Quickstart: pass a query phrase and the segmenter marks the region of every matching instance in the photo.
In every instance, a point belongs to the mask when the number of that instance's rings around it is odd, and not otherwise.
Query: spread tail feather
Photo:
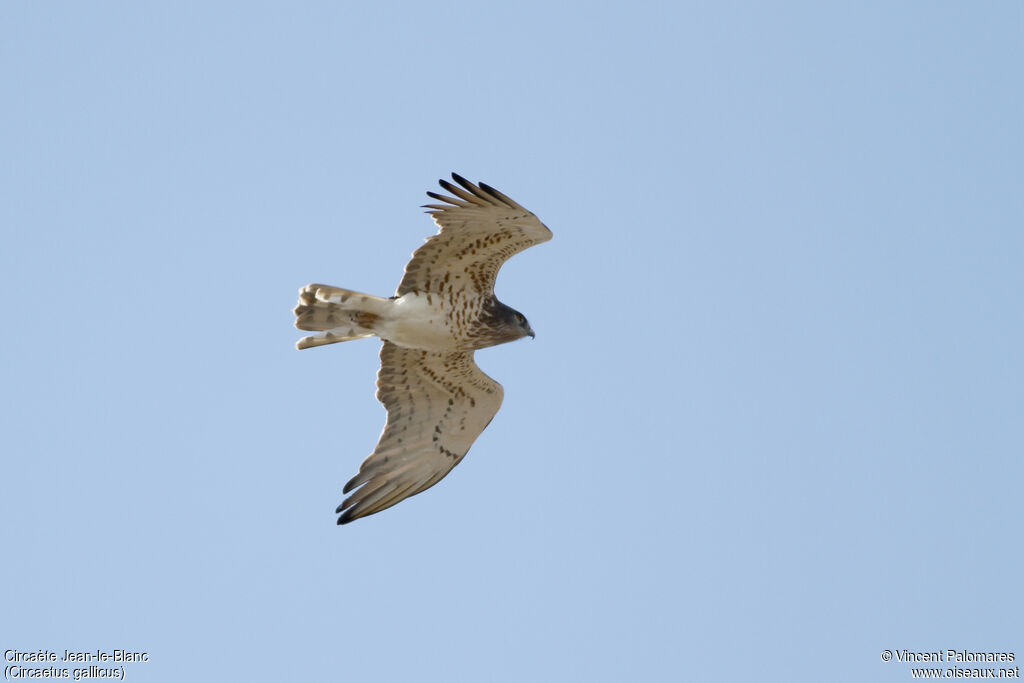
[[[340,328],[321,332],[301,338],[296,344],[296,348],[300,350],[308,348],[373,336],[373,333],[355,328],[351,328],[347,330]]]
[[[375,321],[388,310],[390,300],[344,289],[318,284],[310,284],[300,290],[298,304],[294,310],[296,317],[295,325],[298,329],[318,332],[299,340],[296,347],[302,349],[372,336]]]

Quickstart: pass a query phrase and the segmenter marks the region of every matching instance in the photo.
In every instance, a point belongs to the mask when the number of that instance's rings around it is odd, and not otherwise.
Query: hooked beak
[[[531,327],[527,326],[527,334],[533,339],[535,338],[535,334]]]

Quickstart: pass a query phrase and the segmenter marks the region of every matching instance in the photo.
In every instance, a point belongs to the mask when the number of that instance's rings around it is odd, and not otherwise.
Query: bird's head
[[[486,335],[487,339],[486,345],[490,346],[517,340],[528,336],[534,339],[535,335],[525,315],[494,299],[484,307],[482,316],[483,328],[487,331]]]
[[[517,311],[510,309],[513,314],[513,318],[512,322],[514,327],[519,334],[517,338],[521,338],[527,336],[531,338],[535,338],[535,334],[525,316]]]

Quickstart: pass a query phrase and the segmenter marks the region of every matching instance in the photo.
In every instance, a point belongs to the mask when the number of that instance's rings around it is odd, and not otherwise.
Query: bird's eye
[[[521,324],[525,322],[525,317],[521,314],[517,313],[516,315],[516,319],[519,324]]]

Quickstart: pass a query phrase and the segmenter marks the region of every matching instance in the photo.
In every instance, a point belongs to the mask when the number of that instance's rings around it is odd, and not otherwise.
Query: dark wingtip
[[[454,180],[467,189],[473,189],[473,184],[458,174],[452,171],[451,175]]]

